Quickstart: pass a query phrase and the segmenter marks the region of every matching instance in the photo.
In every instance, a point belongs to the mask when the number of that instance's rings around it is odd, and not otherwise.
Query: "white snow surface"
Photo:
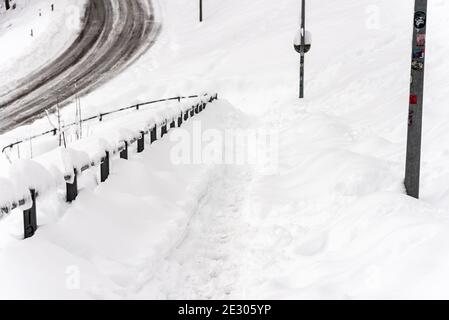
[[[205,23],[197,24],[197,2],[181,0],[156,1],[158,19],[163,21],[162,33],[155,46],[127,71],[81,101],[86,113],[94,114],[124,104],[181,93],[189,94],[212,88],[222,97],[201,114],[128,161],[113,159],[111,178],[98,186],[98,170],[82,175],[80,196],[71,206],[64,203],[64,190],[48,193],[39,198],[38,207],[40,228],[34,238],[22,241],[22,213],[15,211],[0,221],[0,298],[66,298],[106,299],[110,298],[203,299],[222,298],[281,299],[380,299],[449,298],[449,183],[449,160],[446,95],[449,75],[446,71],[448,1],[429,2],[423,146],[422,195],[420,200],[405,197],[403,183],[410,72],[412,2],[400,0],[312,0],[307,8],[308,28],[313,34],[312,50],[306,56],[306,100],[297,100],[299,58],[292,46],[298,28],[299,10],[297,0],[211,0],[205,1]],[[180,133],[191,132],[192,137],[199,124],[205,129],[223,131],[230,129],[275,130],[279,135],[278,166],[276,172],[267,172],[258,166],[233,164],[174,164],[173,155]],[[8,134],[15,137],[45,127],[46,119]],[[124,116],[109,120],[111,126],[125,121]],[[63,113],[68,122],[74,111],[70,107]],[[0,180],[0,188],[8,188],[8,180]],[[10,170],[5,161],[1,171]],[[205,148],[212,142],[202,141]]]
[[[84,12],[83,7],[87,0],[15,0],[16,8],[5,11],[3,6],[0,10],[0,52],[0,87],[3,91],[12,89],[16,83],[27,75],[43,66],[63,52],[73,41],[80,30],[81,18]],[[51,4],[54,4],[54,11],[51,11]]]

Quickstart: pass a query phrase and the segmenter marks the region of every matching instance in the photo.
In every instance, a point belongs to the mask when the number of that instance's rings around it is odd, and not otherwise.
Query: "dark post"
[[[174,119],[173,120],[170,125],[171,130],[172,129],[176,127],[176,123]]]
[[[405,185],[407,195],[412,197],[419,198],[421,149],[422,131],[423,101],[424,85],[425,53],[426,32],[427,18],[427,0],[415,0],[415,9],[413,25],[412,60],[411,67],[411,79],[409,105],[408,124],[407,151],[406,162]]]
[[[199,14],[200,22],[204,21],[203,20],[203,4],[202,0],[199,0]]]
[[[178,127],[181,127],[183,122],[183,116],[182,111],[178,118]]]
[[[143,132],[141,132],[141,138],[138,139],[137,144],[137,152],[140,153],[144,151],[145,145],[145,133]]]
[[[304,98],[304,74],[305,54],[305,0],[302,0],[301,21],[301,42],[300,63],[300,91],[299,96],[301,99]]]
[[[190,111],[190,117],[193,117],[195,113],[194,107],[192,107]]]
[[[36,203],[36,191],[34,190],[30,190],[32,203],[32,207],[28,210],[23,211],[24,227],[24,238],[26,239],[32,237],[35,233],[37,229],[37,224]]]
[[[155,125],[151,131],[151,132],[150,136],[151,134],[150,140],[151,138],[151,143],[155,143],[153,142],[157,141],[157,126]]]
[[[5,6],[6,10],[9,10],[10,8],[10,0],[5,0]]]
[[[189,112],[187,111],[185,111],[184,116],[184,121],[187,121],[189,117]]]
[[[125,147],[124,145],[124,151],[123,149],[120,153],[120,158],[126,160],[128,160],[129,156],[128,158],[128,143],[126,140],[124,143]]]
[[[166,133],[167,135],[167,124],[165,123],[161,128],[161,137],[163,137]]]
[[[104,182],[108,179],[110,172],[110,155],[108,151],[107,150],[106,155],[101,164],[100,169],[101,176],[101,180],[102,184]]]
[[[78,170],[74,169],[74,174],[73,183],[69,184],[70,183],[66,183],[66,201],[69,203],[74,201],[75,200],[76,200],[78,194],[77,175],[77,171]]]

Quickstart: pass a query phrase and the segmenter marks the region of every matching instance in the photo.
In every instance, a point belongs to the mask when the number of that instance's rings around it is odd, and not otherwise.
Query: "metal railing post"
[[[144,151],[145,147],[145,140],[144,142],[145,136],[145,134],[142,130],[141,134],[141,138],[138,139],[137,144],[137,152],[140,153]]]
[[[167,135],[167,124],[165,123],[161,128],[161,139],[166,133]]]
[[[150,134],[151,138],[150,136],[151,143],[155,143],[153,142],[157,141],[157,126],[155,125],[152,129]]]
[[[102,183],[106,181],[108,179],[110,172],[110,154],[107,150],[106,155],[101,164],[100,169],[101,181]]]
[[[130,159],[129,158],[128,153],[128,142],[126,141],[125,140],[124,145],[125,145],[124,150],[123,149],[120,153],[120,158],[126,160]]]
[[[24,229],[24,238],[26,239],[32,237],[35,233],[37,229],[37,223],[36,202],[36,191],[34,190],[30,190],[32,203],[32,207],[30,209],[26,210],[23,213]]]
[[[73,183],[66,183],[66,201],[69,203],[77,199],[78,193],[77,175],[77,171],[78,170],[74,169],[74,174]]]

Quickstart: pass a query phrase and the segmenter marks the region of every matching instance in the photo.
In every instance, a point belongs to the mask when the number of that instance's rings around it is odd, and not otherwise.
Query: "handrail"
[[[181,96],[161,99],[140,103],[133,105],[106,112],[93,116],[83,119],[79,122],[83,123],[97,119],[103,120],[103,117],[113,114],[134,109],[139,110],[140,107],[163,102],[172,101],[179,101],[187,99],[198,98],[202,95],[190,95],[191,96]],[[2,149],[2,155],[5,151],[23,143],[49,134],[58,135],[58,128],[53,128],[55,129],[48,130],[27,138],[15,142],[5,146]],[[61,131],[65,129],[80,124],[77,122],[72,122],[72,123],[65,125],[61,127]],[[203,96],[208,96],[205,93]]]

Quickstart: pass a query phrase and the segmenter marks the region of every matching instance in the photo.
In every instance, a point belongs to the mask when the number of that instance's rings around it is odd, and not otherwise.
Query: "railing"
[[[203,96],[192,96],[184,98],[201,98],[201,101],[181,109],[177,114],[167,117],[162,121],[150,127],[139,128],[139,135],[122,140],[119,146],[100,151],[104,154],[101,158],[99,162],[92,160],[77,167],[72,170],[73,173],[64,175],[64,179],[66,187],[66,201],[70,203],[76,200],[78,193],[78,179],[81,174],[87,170],[100,165],[100,181],[104,182],[108,179],[110,171],[110,164],[111,158],[118,153],[121,159],[128,160],[128,150],[130,145],[137,142],[137,153],[143,152],[145,148],[145,138],[149,135],[150,144],[154,143],[158,138],[158,130],[160,130],[160,139],[169,132],[169,130],[180,126],[190,118],[203,111],[208,104],[219,98],[217,94],[211,95],[207,94]],[[6,203],[0,203],[0,218],[5,215],[10,214],[12,210],[28,207],[23,211],[24,231],[24,237],[25,239],[33,236],[38,228],[37,219],[36,201],[40,194],[48,192],[48,190],[38,190],[35,188],[30,188],[27,192],[26,196]],[[103,116],[158,102],[174,100],[180,101],[183,97],[177,97],[149,102],[105,113],[98,116],[85,119],[82,121],[87,121],[99,118],[102,120]]]
[[[182,96],[160,99],[141,103],[117,109],[112,111],[101,113],[100,114],[83,119],[80,122],[83,123],[98,119],[99,121],[103,121],[104,117],[109,115],[118,113],[134,109],[138,111],[142,107],[154,104],[171,101],[176,101],[180,102],[185,99],[201,98],[201,95],[192,95],[190,96]],[[51,134],[55,136],[58,134],[58,128],[54,128],[32,136],[25,139],[20,140],[5,146],[2,149],[2,153],[19,145],[32,140]],[[61,126],[61,131],[74,126],[79,125],[79,122],[74,122],[66,125]]]

